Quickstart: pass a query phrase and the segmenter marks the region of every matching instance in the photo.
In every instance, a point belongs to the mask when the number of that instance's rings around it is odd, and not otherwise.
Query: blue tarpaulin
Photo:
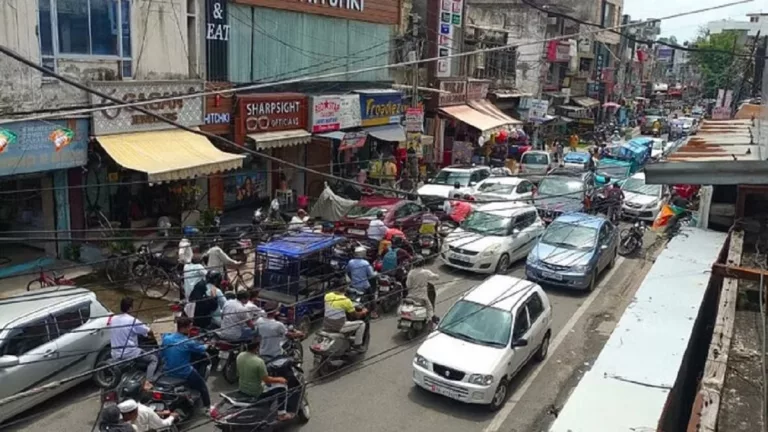
[[[345,239],[342,237],[325,234],[308,232],[297,232],[288,234],[270,242],[261,244],[257,248],[257,252],[265,254],[276,255],[281,255],[288,258],[300,258],[334,246]]]
[[[564,157],[564,162],[569,163],[567,162],[580,163],[584,163],[588,162],[591,157],[589,153],[583,152],[567,152]]]

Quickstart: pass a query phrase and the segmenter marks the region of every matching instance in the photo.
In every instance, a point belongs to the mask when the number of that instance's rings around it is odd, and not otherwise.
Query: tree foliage
[[[701,87],[704,98],[715,98],[718,89],[735,89],[741,76],[742,68],[744,67],[742,58],[737,55],[745,53],[743,46],[739,45],[739,33],[726,31],[721,33],[708,35],[702,32],[692,46],[698,50],[691,52],[690,62],[698,67],[701,77]]]

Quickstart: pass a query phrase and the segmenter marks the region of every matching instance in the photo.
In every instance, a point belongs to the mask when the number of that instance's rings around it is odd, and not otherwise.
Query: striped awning
[[[267,132],[252,134],[248,134],[247,137],[255,142],[257,150],[261,150],[307,144],[311,139],[312,136],[310,132],[302,129],[298,130],[291,130],[283,131]]]
[[[468,103],[470,107],[482,113],[498,119],[509,125],[515,125],[522,124],[522,122],[511,117],[504,113],[497,107],[491,102],[487,100],[475,100]]]

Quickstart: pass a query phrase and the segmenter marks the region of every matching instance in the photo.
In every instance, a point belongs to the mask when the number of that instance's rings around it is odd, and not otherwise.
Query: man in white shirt
[[[286,337],[296,338],[302,336],[301,332],[289,331],[285,325],[276,319],[279,314],[279,307],[276,305],[270,305],[268,308],[267,317],[259,320],[256,327],[256,330],[261,340],[259,356],[265,359],[277,357],[283,354],[282,346]]]
[[[218,335],[223,339],[231,341],[251,340],[254,335],[254,325],[251,312],[245,306],[249,299],[250,295],[248,291],[242,290],[237,293],[236,299],[227,300],[222,309],[221,330],[217,331]]]
[[[414,268],[408,273],[406,281],[406,286],[408,290],[408,297],[420,300],[426,307],[427,316],[431,319],[434,317],[434,304],[430,301],[428,292],[429,282],[434,281],[439,279],[439,275],[422,267],[426,260],[420,259],[413,263]]]
[[[384,223],[385,215],[384,211],[378,211],[376,219],[372,220],[369,225],[367,232],[367,236],[371,239],[375,240],[379,242],[384,239],[388,228]]]
[[[205,279],[207,272],[206,268],[202,264],[200,257],[195,256],[191,258],[190,262],[184,265],[183,274],[184,285],[183,290],[185,300],[188,300],[190,294],[197,283]]]
[[[130,297],[126,297],[121,300],[120,308],[122,313],[108,318],[107,325],[110,331],[111,358],[114,360],[124,360],[142,357],[142,360],[148,363],[146,371],[148,380],[152,381],[155,375],[159,360],[156,354],[145,354],[145,351],[139,347],[138,340],[138,336],[154,338],[154,334],[150,328],[139,320],[129,314],[133,307],[133,299]]]
[[[241,262],[233,259],[220,248],[221,239],[218,238],[213,241],[213,246],[206,251],[203,257],[208,259],[207,266],[207,270],[220,272],[225,279],[228,279],[226,267],[228,265],[238,266],[242,264]]]
[[[124,421],[132,424],[134,429],[138,432],[147,432],[151,431],[162,430],[171,426],[176,421],[179,416],[177,412],[167,413],[165,420],[152,409],[131,399],[127,399],[119,404],[117,406],[121,413]]]
[[[258,319],[266,317],[266,313],[259,305],[259,301],[258,297],[260,291],[255,289],[250,292],[250,298],[245,306],[251,315],[252,320],[257,323]]]
[[[289,229],[293,229],[298,230],[304,227],[308,223],[309,218],[305,210],[300,209],[297,211],[297,215],[293,216],[289,223]]]

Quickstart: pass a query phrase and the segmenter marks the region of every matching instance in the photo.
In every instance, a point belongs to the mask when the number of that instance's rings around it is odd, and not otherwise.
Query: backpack
[[[398,265],[397,258],[397,248],[390,247],[388,251],[384,256],[382,260],[382,268],[386,270],[396,269]]]
[[[216,289],[214,286],[209,296],[207,282],[203,280],[197,283],[190,294],[189,299],[190,302],[194,302],[195,306],[194,311],[194,318],[209,318],[215,312],[218,307],[218,302],[216,296]]]

